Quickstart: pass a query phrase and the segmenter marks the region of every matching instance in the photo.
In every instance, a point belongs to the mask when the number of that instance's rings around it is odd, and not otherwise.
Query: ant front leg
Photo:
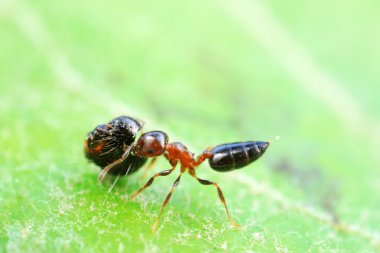
[[[176,164],[174,164],[172,168],[168,170],[165,170],[155,174],[149,179],[145,185],[131,195],[130,199],[131,199],[135,198],[138,194],[151,185],[156,177],[162,176],[166,176],[170,174],[175,170],[176,166]]]
[[[236,228],[240,228],[240,225],[235,223],[232,219],[229,212],[224,196],[221,189],[218,185],[217,183],[208,180],[202,179],[200,179],[200,178],[196,176],[194,169],[189,169],[189,174],[193,177],[198,180],[198,182],[204,185],[212,185],[216,187],[220,200],[224,206],[229,220],[232,226]]]
[[[160,219],[162,214],[165,207],[169,201],[175,188],[179,184],[180,180],[181,177],[183,173],[182,168],[180,174],[174,182],[173,186],[171,188],[169,193],[165,199],[162,205],[161,209],[157,218],[151,229],[152,229],[152,232],[155,233]]]
[[[98,178],[98,183],[101,184],[104,178],[111,169],[115,166],[123,162],[129,155],[132,148],[132,146],[131,146],[126,149],[126,150],[123,154],[121,158],[115,161],[108,165],[99,173]]]

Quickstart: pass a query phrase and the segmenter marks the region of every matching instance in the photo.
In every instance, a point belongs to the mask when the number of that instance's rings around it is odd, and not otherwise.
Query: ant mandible
[[[135,119],[125,116],[121,116],[112,120],[106,124],[99,125],[92,131],[88,135],[84,144],[85,154],[88,159],[103,168],[98,177],[98,182],[101,183],[106,174],[121,175],[129,175],[135,172],[139,169],[146,163],[147,159],[152,158],[149,165],[146,168],[145,174],[153,165],[158,157],[163,155],[171,164],[171,168],[155,174],[138,190],[131,195],[131,199],[135,198],[138,194],[151,185],[156,177],[167,176],[173,172],[178,164],[180,167],[180,173],[171,188],[163,203],[158,216],[152,227],[152,231],[155,232],[164,208],[169,201],[176,186],[179,184],[181,177],[186,171],[201,184],[214,186],[217,190],[219,198],[225,208],[229,221],[233,227],[237,228],[240,226],[234,222],[230,214],[223,194],[221,189],[217,183],[197,177],[196,170],[201,163],[208,159],[210,167],[216,171],[221,172],[226,172],[244,167],[261,157],[269,146],[269,142],[259,141],[250,141],[229,143],[207,148],[205,151],[195,158],[193,153],[188,150],[182,143],[178,142],[169,143],[167,133],[160,131],[152,131],[144,133],[135,141],[137,134],[142,130],[143,124]]]

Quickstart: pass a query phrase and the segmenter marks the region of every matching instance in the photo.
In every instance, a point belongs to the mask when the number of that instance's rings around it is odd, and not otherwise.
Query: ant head
[[[141,135],[133,149],[133,153],[137,156],[146,158],[150,157],[154,157],[162,155],[165,151],[165,147],[168,142],[168,137],[165,132],[159,131],[150,131],[152,132],[148,132]]]

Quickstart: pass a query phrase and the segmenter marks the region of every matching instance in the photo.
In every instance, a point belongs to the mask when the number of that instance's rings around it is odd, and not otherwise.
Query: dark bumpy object
[[[99,125],[92,131],[88,135],[85,142],[85,154],[88,159],[97,165],[103,168],[120,158],[128,147],[134,143],[137,133],[141,130],[142,125],[134,119],[126,116],[120,116],[105,124]],[[142,158],[131,155],[125,160],[112,168],[108,173],[115,175],[124,175],[128,172],[130,174],[136,171],[145,164],[147,158]]]
[[[211,150],[212,156],[209,160],[209,164],[211,168],[219,172],[226,172],[244,167],[248,165],[256,160],[263,155],[265,151],[269,145],[269,142],[253,141],[249,141],[247,142],[239,142],[224,144],[216,146]]]

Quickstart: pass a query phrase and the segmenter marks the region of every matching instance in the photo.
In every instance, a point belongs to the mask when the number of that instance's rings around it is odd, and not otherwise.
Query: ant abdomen
[[[225,172],[241,168],[246,166],[253,162],[263,155],[269,145],[269,142],[257,141],[250,141],[246,142],[237,142],[233,143],[223,144],[216,146],[210,151],[212,156],[209,160],[209,164],[211,168],[217,171],[221,172]]]

